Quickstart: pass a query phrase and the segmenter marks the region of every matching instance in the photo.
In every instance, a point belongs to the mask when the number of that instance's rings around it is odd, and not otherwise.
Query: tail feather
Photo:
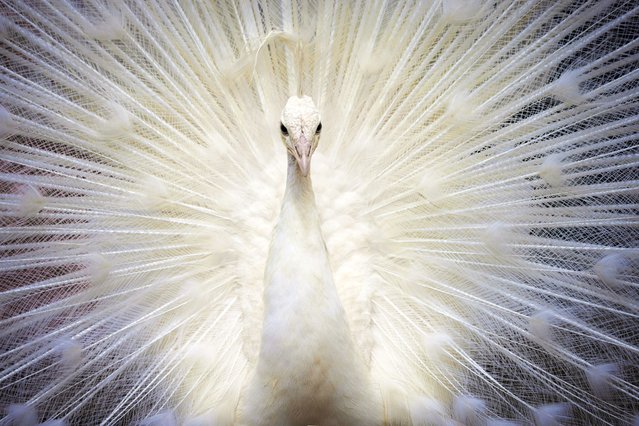
[[[638,172],[638,6],[630,1],[502,1],[254,3],[146,2],[132,0],[113,3],[43,1],[33,5],[0,2],[0,253],[0,394],[8,423],[33,424],[39,421],[96,424],[232,424],[242,389],[256,361],[262,318],[262,279],[271,234],[282,197],[285,166],[277,126],[281,109],[290,94],[312,95],[322,112],[322,139],[312,173],[335,280],[356,343],[385,403],[386,421],[399,424],[630,423],[639,409],[637,318],[639,239],[636,224]]]

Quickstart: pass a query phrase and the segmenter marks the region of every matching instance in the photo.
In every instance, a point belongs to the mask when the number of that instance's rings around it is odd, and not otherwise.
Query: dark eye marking
[[[322,126],[321,122],[320,122],[317,127],[315,133],[318,134],[321,132]]]
[[[285,136],[289,135],[288,134],[288,130],[284,124],[282,123],[280,123],[280,127],[281,133]]]

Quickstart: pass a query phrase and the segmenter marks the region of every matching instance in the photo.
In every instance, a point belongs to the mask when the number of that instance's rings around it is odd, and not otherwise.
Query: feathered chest
[[[325,322],[330,321],[337,314],[342,321],[342,310],[333,281],[333,277],[325,244],[320,231],[319,219],[316,213],[293,208],[283,208],[282,214],[273,236],[266,268],[264,284],[265,330],[274,322],[291,331],[295,329],[322,329]]]
[[[340,384],[341,367],[351,363],[343,361],[350,346],[346,341],[349,335],[344,312],[336,291],[326,249],[321,233],[317,214],[294,205],[285,205],[273,236],[265,273],[264,303],[265,309],[260,355],[260,378],[267,384],[280,403],[292,409],[299,404],[302,411],[314,410],[307,403],[312,400],[316,402],[318,413],[326,409]]]

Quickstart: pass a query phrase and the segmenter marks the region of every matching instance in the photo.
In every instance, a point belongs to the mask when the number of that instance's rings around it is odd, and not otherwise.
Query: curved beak
[[[304,177],[308,175],[310,168],[311,147],[311,142],[307,140],[305,136],[302,134],[294,145],[294,155],[301,172]]]

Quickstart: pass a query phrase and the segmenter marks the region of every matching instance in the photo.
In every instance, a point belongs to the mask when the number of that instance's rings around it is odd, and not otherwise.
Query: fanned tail
[[[451,419],[466,425],[509,420],[541,424],[625,424],[639,411],[638,299],[638,71],[637,6],[632,2],[496,2],[444,0],[440,2],[254,2],[41,2],[31,5],[4,1],[0,7],[0,221],[0,396],[8,421],[32,423],[58,419],[73,424],[113,424],[232,423],[237,403],[257,355],[262,317],[261,296],[264,264],[284,185],[284,163],[278,134],[279,115],[286,99],[299,91],[314,98],[322,113],[322,143],[314,158],[312,174],[335,279],[356,342],[384,399],[388,423],[443,424]]]

